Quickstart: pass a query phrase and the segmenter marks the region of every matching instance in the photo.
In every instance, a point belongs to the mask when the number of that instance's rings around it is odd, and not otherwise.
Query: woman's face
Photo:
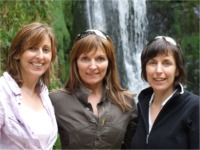
[[[165,94],[169,93],[170,95],[174,90],[174,85],[173,87],[175,77],[179,74],[177,69],[175,61],[173,55],[169,53],[168,55],[163,54],[159,54],[155,57],[151,59],[147,62],[146,67],[147,80],[150,85],[153,89],[155,93],[158,92],[165,92]]]
[[[22,55],[18,57],[20,64],[20,68],[23,79],[26,78],[33,79],[37,79],[44,74],[49,67],[51,62],[52,57],[51,42],[49,37],[47,35],[43,43],[38,47],[29,47],[26,49],[25,50]]]
[[[97,51],[94,47],[89,53],[85,54],[84,53],[79,56],[77,60],[78,71],[81,79],[86,87],[91,88],[89,89],[93,89],[96,87],[100,85],[101,87],[104,78],[106,74],[108,66],[108,59],[106,54],[102,48],[98,46]]]

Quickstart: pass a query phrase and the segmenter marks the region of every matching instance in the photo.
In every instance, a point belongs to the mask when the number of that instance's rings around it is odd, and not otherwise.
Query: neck
[[[170,89],[172,90],[164,91],[165,92],[157,91],[159,92],[154,91],[154,96],[153,103],[156,104],[160,105],[175,91],[175,89]]]
[[[37,93],[35,89],[35,87],[30,87],[23,85],[22,85],[21,89],[22,93],[26,93],[31,96],[35,95]]]
[[[22,74],[23,81],[23,85],[21,86],[24,86],[30,89],[35,89],[35,87],[39,79],[39,77],[30,77],[30,75]]]
[[[93,86],[85,86],[88,88],[93,91],[91,92],[97,94],[99,93],[102,93],[103,85],[102,83],[98,84],[97,84]]]
[[[93,101],[94,100],[95,100],[99,102],[101,101],[102,94],[103,88],[102,86],[98,86],[96,87],[90,90],[92,90],[92,91],[89,96],[91,98],[89,99]]]

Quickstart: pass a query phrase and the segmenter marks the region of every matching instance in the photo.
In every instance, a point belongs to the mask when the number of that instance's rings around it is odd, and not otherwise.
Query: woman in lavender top
[[[55,117],[53,107],[49,98],[47,86],[50,84],[50,75],[52,68],[52,63],[55,59],[56,55],[56,49],[55,36],[52,30],[48,25],[36,22],[35,22],[23,27],[14,38],[9,49],[8,58],[7,69],[0,78],[0,149],[43,149],[47,150],[52,149],[57,137],[57,126]]]

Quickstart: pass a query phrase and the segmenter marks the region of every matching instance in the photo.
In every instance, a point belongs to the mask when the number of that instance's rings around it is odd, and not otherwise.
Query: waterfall
[[[87,15],[89,28],[99,29],[107,33],[113,40],[115,44],[116,50],[117,56],[118,62],[118,66],[122,65],[121,59],[123,62],[123,66],[119,67],[119,70],[124,69],[122,74],[120,72],[120,78],[123,78],[123,81],[126,82],[126,85],[129,90],[135,93],[137,93],[148,85],[141,79],[141,69],[140,58],[141,52],[146,42],[147,25],[146,10],[146,0],[108,0],[110,1],[104,0],[87,0],[86,5]],[[119,58],[122,57],[124,58]]]
[[[130,90],[135,91],[135,88],[137,92],[141,90],[143,88],[147,86],[147,85],[148,84],[141,80],[141,68],[140,57],[142,49],[143,49],[146,42],[147,25],[148,23],[146,15],[146,0],[133,0],[134,12],[134,32],[135,30],[134,37],[134,42],[133,41],[132,46],[134,43],[135,52],[135,54],[131,59],[135,60],[135,70],[132,70],[134,75],[135,76],[130,79],[133,82],[130,82],[130,87],[134,87],[134,89],[130,88]],[[131,73],[130,71],[129,73]],[[140,90],[137,90],[138,89]]]
[[[89,27],[90,29],[93,28],[97,29],[104,30],[106,29],[106,25],[105,16],[103,8],[103,1],[101,0],[87,0],[86,3],[88,18]]]

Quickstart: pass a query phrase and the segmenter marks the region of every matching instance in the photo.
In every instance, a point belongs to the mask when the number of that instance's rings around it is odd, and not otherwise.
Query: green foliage
[[[185,36],[184,37],[182,40],[181,45],[184,52],[184,56],[186,61],[186,69],[187,81],[188,81],[187,85],[187,89],[194,93],[199,94],[199,82],[200,84],[199,77],[199,34],[197,33],[193,33],[193,34]]]
[[[195,15],[194,10],[198,8],[199,6],[198,1],[192,0],[194,1],[182,1],[173,5],[174,9],[173,15],[175,19],[174,20],[174,24],[173,22],[172,28],[181,46],[185,58],[186,64],[186,70],[187,80],[190,82],[187,82],[186,87],[188,90],[198,95],[200,94],[199,92],[200,90],[199,83],[199,72],[200,74],[199,65],[199,21],[198,16]]]
[[[47,0],[43,1],[39,0],[28,0],[6,1],[2,0],[4,1],[0,1],[0,41],[0,75],[2,75],[2,72],[6,70],[5,65],[7,61],[8,50],[10,46],[11,42],[13,38],[21,27],[34,21],[39,21],[48,24],[53,27],[56,35],[57,41],[57,49],[58,51],[56,63],[54,66],[56,75],[57,76],[61,75],[58,80],[53,80],[50,87],[51,89],[60,87],[66,80],[67,78],[69,68],[68,64],[70,47],[70,36],[69,31],[72,27],[73,23],[73,17],[71,11],[71,7],[74,0]]]
[[[58,137],[55,144],[54,143],[53,149],[56,150],[61,149],[61,146],[60,137],[58,133]]]
[[[63,83],[67,80],[68,70],[69,54],[70,40],[70,36],[69,31],[72,27],[73,23],[73,17],[71,11],[72,0],[69,0],[65,1],[54,1],[53,6],[54,4],[53,10],[52,8],[54,23],[53,25],[56,32],[57,39],[58,55],[56,71],[57,74],[55,75],[59,76],[60,80],[62,84]],[[58,75],[62,75],[60,76]]]
[[[59,78],[57,77],[53,74],[51,77],[51,82],[49,87],[49,91],[51,91],[59,89],[62,85]]]
[[[38,21],[45,22],[49,24],[51,23],[51,14],[49,9],[45,9],[50,7],[51,5],[51,1],[30,0],[25,0],[27,1],[22,0],[12,1],[7,1],[1,0],[0,3],[0,31],[0,67],[1,73],[5,69],[5,65],[7,61],[8,50],[12,40],[15,35],[21,27],[34,21]]]
[[[197,6],[198,8],[198,1],[194,1],[195,0],[191,1],[184,1],[174,4],[173,7],[174,8],[173,13],[174,18],[173,29],[175,29],[175,34],[180,35],[186,34],[184,35],[190,34],[194,32],[199,32],[199,28],[198,23],[199,25],[199,21],[197,17],[198,16],[195,16],[194,10]]]

